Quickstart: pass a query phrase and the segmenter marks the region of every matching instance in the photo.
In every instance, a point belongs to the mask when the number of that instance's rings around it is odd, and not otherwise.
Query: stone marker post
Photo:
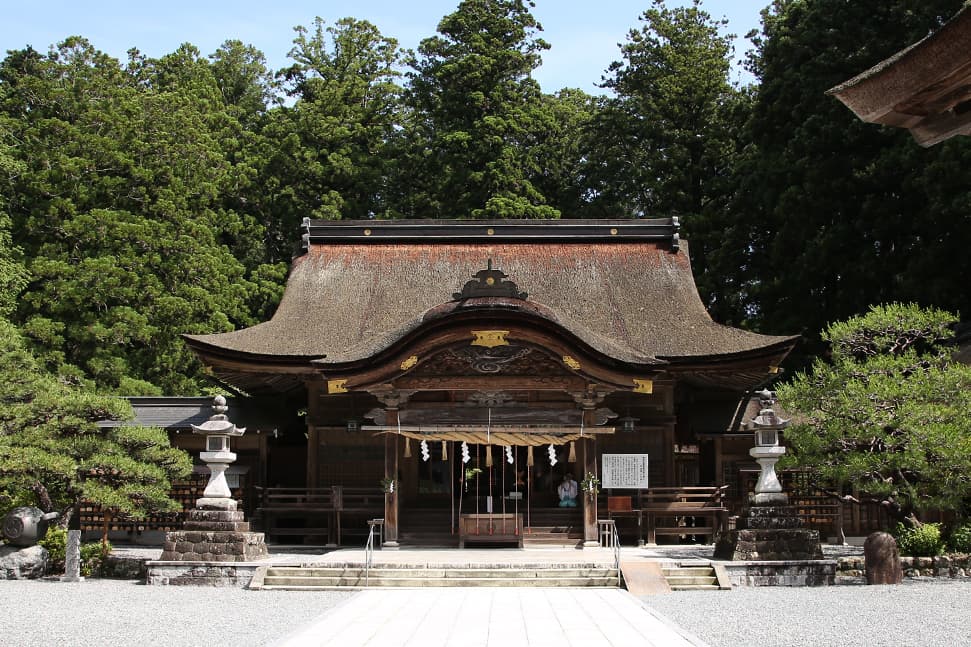
[[[84,580],[80,575],[81,550],[80,549],[81,543],[80,512],[79,507],[75,506],[71,517],[69,523],[67,538],[65,558],[65,571],[64,575],[60,580],[64,582],[79,582]]]

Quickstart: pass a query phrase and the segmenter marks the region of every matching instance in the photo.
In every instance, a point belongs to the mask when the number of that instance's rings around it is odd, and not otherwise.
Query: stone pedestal
[[[794,508],[786,505],[753,505],[738,518],[736,529],[723,534],[716,543],[714,555],[716,559],[732,561],[770,561],[823,560],[823,555],[818,531],[805,529]]]
[[[220,500],[220,509],[207,509],[198,507],[188,512],[188,517],[181,531],[170,532],[166,534],[160,561],[202,561],[225,562],[245,562],[265,559],[268,555],[263,533],[249,532],[249,522],[244,521],[244,512],[235,510],[235,501],[230,499],[232,509],[224,509],[227,500]],[[196,505],[204,504],[205,499],[200,499]]]

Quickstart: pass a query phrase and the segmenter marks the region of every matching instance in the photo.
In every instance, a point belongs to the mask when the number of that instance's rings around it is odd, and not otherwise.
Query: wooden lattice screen
[[[132,533],[139,533],[147,531],[161,531],[165,532],[181,530],[186,511],[193,508],[197,499],[201,497],[208,481],[208,475],[195,475],[187,479],[173,481],[170,496],[182,505],[182,512],[153,515],[137,520],[122,516],[110,516],[108,520],[108,530],[112,532],[117,531]],[[103,531],[105,524],[105,516],[100,507],[90,503],[83,503],[81,507],[81,531]],[[245,476],[239,475],[239,486],[231,490],[233,498],[239,503],[239,509],[244,509]]]

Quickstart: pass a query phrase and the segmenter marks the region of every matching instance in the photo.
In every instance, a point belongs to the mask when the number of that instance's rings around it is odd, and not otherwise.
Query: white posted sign
[[[607,488],[634,489],[648,489],[648,454],[602,454],[602,487]]]

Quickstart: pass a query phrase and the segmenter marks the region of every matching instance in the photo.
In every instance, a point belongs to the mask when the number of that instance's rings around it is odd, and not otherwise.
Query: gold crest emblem
[[[505,337],[511,331],[505,330],[474,330],[471,331],[474,338],[470,345],[475,346],[482,346],[488,348],[492,348],[500,346],[508,346],[509,344]]]

